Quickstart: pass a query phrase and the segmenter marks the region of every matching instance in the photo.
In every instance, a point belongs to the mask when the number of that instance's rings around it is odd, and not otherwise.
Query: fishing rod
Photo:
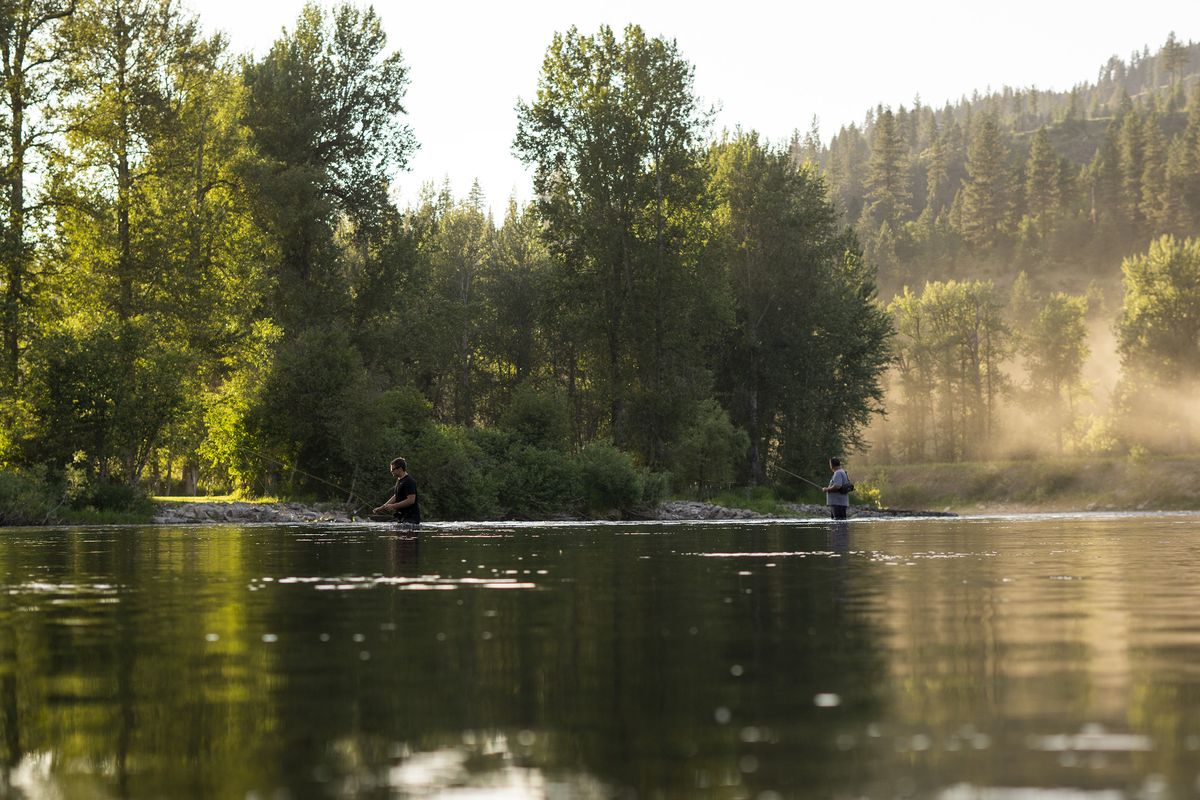
[[[822,491],[824,491],[826,487],[820,485],[804,477],[779,466],[774,468],[786,474],[803,481],[816,488]]]
[[[294,466],[289,466],[283,462],[256,451],[244,445],[235,445],[235,449],[239,449],[265,461],[272,463],[284,469],[289,469],[347,494],[349,502],[356,498],[360,501],[351,513],[356,515],[368,504],[367,500],[358,495],[351,489],[346,488]]]

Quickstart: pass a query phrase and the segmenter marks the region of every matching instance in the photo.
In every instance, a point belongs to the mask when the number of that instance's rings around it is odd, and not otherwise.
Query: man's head
[[[397,477],[402,477],[407,471],[407,467],[406,460],[401,457],[397,457],[390,462],[390,472]]]
[[[840,459],[836,457],[831,457],[829,460],[830,469],[835,471],[841,467]]]

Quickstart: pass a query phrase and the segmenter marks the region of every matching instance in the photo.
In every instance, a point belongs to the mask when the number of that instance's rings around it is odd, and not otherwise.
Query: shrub
[[[642,502],[642,484],[638,472],[629,455],[621,451],[607,441],[597,441],[585,447],[578,456],[585,512],[593,515],[636,508]]]
[[[502,468],[504,474],[514,476],[513,480],[501,483],[498,500],[508,516],[526,519],[536,519],[548,516],[576,512],[581,504],[581,479],[579,462],[563,451],[542,449],[526,445],[518,445],[508,452],[506,462]]]
[[[497,492],[501,478],[498,466],[472,439],[465,429],[455,426],[431,426],[414,439],[406,439],[397,429],[391,429],[387,438],[393,445],[392,452],[405,457],[418,486],[419,502],[423,519],[459,520],[464,519],[489,519],[498,516]],[[381,501],[386,499],[386,489]]]
[[[656,506],[665,500],[668,496],[671,482],[671,474],[664,472],[657,472],[644,468],[640,471],[641,493],[640,505],[644,507]]]
[[[58,505],[55,494],[42,475],[7,468],[0,472],[0,525],[19,525],[42,524]]]
[[[104,481],[92,485],[86,499],[79,507],[91,507],[98,511],[107,511],[141,513],[152,513],[153,503],[149,495],[139,487],[123,483]]]
[[[727,413],[715,400],[709,399],[700,404],[694,419],[671,450],[673,472],[681,488],[695,486],[702,497],[708,495],[714,486],[727,486],[733,482],[736,465],[745,458],[749,443],[748,435],[732,423]]]
[[[570,431],[570,421],[567,401],[561,392],[554,389],[541,389],[525,383],[513,392],[509,405],[501,416],[500,426],[515,435],[526,444],[543,449],[558,449],[566,446]]]

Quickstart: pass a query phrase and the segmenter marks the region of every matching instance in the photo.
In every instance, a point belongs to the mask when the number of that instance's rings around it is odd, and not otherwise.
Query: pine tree
[[[1173,89],[1180,77],[1182,69],[1187,65],[1190,55],[1188,48],[1178,42],[1175,32],[1171,31],[1159,54],[1159,58],[1163,69],[1168,75]]]
[[[908,150],[901,127],[890,109],[885,109],[877,117],[871,140],[871,156],[867,171],[864,213],[881,222],[889,222],[893,227],[909,213],[911,196],[908,169]]]
[[[935,128],[931,136],[931,143],[925,153],[926,167],[926,208],[931,210],[935,214],[949,202],[947,196],[949,185],[949,157],[944,137]]]
[[[977,249],[987,249],[1000,243],[1008,232],[1011,207],[1009,171],[1007,161],[1008,151],[995,117],[989,114],[979,118],[968,149],[967,178],[963,188],[962,232],[967,241]]]
[[[1087,177],[1090,190],[1090,203],[1092,225],[1107,227],[1118,227],[1118,221],[1122,219],[1121,204],[1121,166],[1119,141],[1120,123],[1115,120],[1107,126],[1104,139],[1097,150],[1087,171]]]
[[[1155,114],[1147,115],[1143,130],[1143,151],[1142,155],[1143,169],[1141,181],[1141,201],[1139,205],[1139,211],[1153,233],[1167,232],[1170,226],[1170,216],[1167,200],[1166,161],[1167,161],[1166,144]]]
[[[1043,125],[1033,137],[1029,158],[1027,162],[1025,187],[1027,207],[1041,237],[1048,236],[1054,226],[1061,202],[1060,190],[1061,178],[1060,160],[1050,143],[1047,130]]]
[[[1121,186],[1120,207],[1126,222],[1135,227],[1139,227],[1144,219],[1141,213],[1142,193],[1141,187],[1144,170],[1144,143],[1142,116],[1134,110],[1123,115],[1118,140]]]

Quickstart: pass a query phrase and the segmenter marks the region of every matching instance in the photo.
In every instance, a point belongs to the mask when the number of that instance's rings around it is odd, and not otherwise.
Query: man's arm
[[[373,509],[372,513],[384,513],[389,510],[392,510],[389,507],[395,508],[396,495],[392,494],[386,503],[377,508]]]

